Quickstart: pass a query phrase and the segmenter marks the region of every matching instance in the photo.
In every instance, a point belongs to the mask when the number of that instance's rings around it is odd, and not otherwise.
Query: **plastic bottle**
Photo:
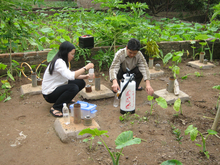
[[[89,69],[89,76],[88,81],[91,82],[93,81],[94,73],[94,68],[90,68],[92,69]]]
[[[120,93],[119,90],[116,94],[115,92],[115,96],[113,104],[114,107],[118,107],[119,103],[119,98],[118,97]]]
[[[69,110],[66,104],[67,103],[63,103],[63,110],[62,108],[64,122],[66,125],[70,124],[70,119]]]

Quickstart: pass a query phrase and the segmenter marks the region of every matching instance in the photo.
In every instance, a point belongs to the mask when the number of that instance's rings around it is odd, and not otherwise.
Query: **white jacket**
[[[43,78],[42,87],[42,94],[47,95],[53,92],[57,87],[68,83],[68,80],[74,80],[75,78],[75,73],[74,71],[70,71],[66,65],[65,61],[64,61],[61,58],[57,59],[55,63],[54,68],[52,75],[50,75],[49,70],[50,63],[48,66],[45,71]]]

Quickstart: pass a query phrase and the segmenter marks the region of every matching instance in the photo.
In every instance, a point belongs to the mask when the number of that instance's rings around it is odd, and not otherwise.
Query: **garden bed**
[[[220,68],[219,61],[215,61],[216,68],[208,70],[201,70],[186,66],[190,59],[185,59],[179,64],[180,70],[179,80],[180,90],[184,92],[190,96],[190,102],[186,102],[182,104],[183,115],[174,116],[175,112],[172,105],[168,105],[168,109],[163,109],[155,104],[153,114],[149,116],[150,108],[145,91],[137,91],[136,102],[136,113],[127,120],[123,122],[118,119],[121,116],[119,108],[113,108],[113,98],[98,100],[89,102],[97,105],[97,113],[95,119],[103,130],[107,130],[109,137],[103,137],[103,138],[111,151],[120,151],[115,149],[116,146],[114,141],[121,132],[129,130],[133,131],[135,137],[143,139],[142,144],[125,147],[122,152],[123,154],[119,161],[121,165],[156,165],[166,160],[172,159],[176,159],[180,161],[185,165],[197,164],[202,165],[218,165],[220,161],[219,153],[220,145],[220,139],[215,136],[209,136],[206,143],[207,151],[209,151],[210,158],[208,158],[200,152],[201,148],[195,145],[195,143],[203,144],[200,136],[192,142],[189,135],[184,135],[184,132],[189,125],[196,126],[201,133],[206,133],[212,126],[216,112],[215,108],[218,98],[219,91],[211,87],[219,85],[220,79]],[[83,143],[83,139],[79,140],[72,139],[71,143],[62,143],[56,133],[53,127],[55,119],[49,112],[51,105],[44,100],[42,95],[24,96],[20,96],[20,86],[31,82],[23,77],[17,79],[12,90],[11,100],[7,102],[0,102],[1,112],[1,134],[0,141],[1,149],[0,153],[1,157],[0,164],[14,164],[19,165],[40,164],[91,165],[98,165],[96,164],[106,165],[111,164],[111,159],[105,147],[97,144],[98,138],[95,138],[90,149],[90,143]],[[151,80],[151,84],[155,91],[166,88],[166,83],[172,71],[166,67],[162,68],[165,72],[163,76],[157,77]],[[105,71],[100,83],[111,89],[111,84],[108,79],[108,71]],[[173,126],[180,130],[183,138],[180,140],[181,144],[176,140],[176,136],[172,131]],[[180,78],[190,73],[184,81]],[[82,100],[79,94],[74,100]],[[144,81],[140,83],[144,88]],[[218,125],[217,132],[220,130]]]

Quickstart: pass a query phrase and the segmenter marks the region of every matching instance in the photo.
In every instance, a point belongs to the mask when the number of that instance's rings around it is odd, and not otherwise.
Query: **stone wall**
[[[48,55],[49,50],[44,50],[46,51],[39,51],[23,53],[12,53],[12,59],[17,61],[20,64],[24,62],[26,62],[30,65],[37,65],[47,58],[47,53]],[[158,43],[159,47],[163,52],[164,56],[165,55],[173,50],[178,51],[184,50],[188,50],[189,54],[188,58],[191,58],[193,54],[193,50],[191,47],[190,41],[177,41],[173,42],[162,42]],[[220,41],[216,39],[214,47],[213,59],[220,59]],[[71,68],[79,68],[84,66],[85,62],[83,58],[82,58],[78,61],[71,60]],[[0,54],[0,62],[1,62],[9,66],[10,62],[9,53],[5,53],[7,54]],[[108,46],[101,46],[103,47],[98,47],[92,48],[91,53],[91,57],[97,53],[100,49],[105,50],[111,48]],[[198,41],[193,45],[197,48],[195,48],[195,53],[197,53],[197,49],[201,46],[200,45]],[[209,52],[207,49],[206,52],[205,58],[209,59]],[[212,42],[208,42],[210,49],[212,46]],[[96,61],[92,59],[88,59],[93,62],[97,64],[97,61]],[[147,60],[148,60],[148,56],[144,55]],[[118,47],[125,47],[125,45],[122,45]],[[187,57],[186,52],[183,57]],[[0,70],[0,73],[2,73],[2,70]],[[144,53],[143,49],[142,52]]]

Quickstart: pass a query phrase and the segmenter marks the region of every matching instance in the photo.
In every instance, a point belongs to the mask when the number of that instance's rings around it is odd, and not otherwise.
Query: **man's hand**
[[[116,92],[119,90],[120,90],[120,88],[118,84],[117,79],[114,79],[113,82],[112,89],[115,93]]]
[[[150,84],[150,81],[148,80],[146,80],[146,89],[145,89],[148,95],[153,95],[154,91]]]

